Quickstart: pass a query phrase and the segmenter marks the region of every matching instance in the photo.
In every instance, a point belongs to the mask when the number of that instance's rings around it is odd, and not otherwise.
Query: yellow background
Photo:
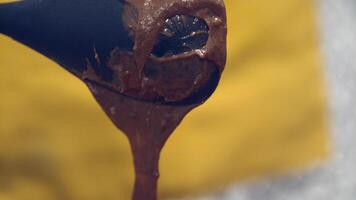
[[[206,192],[239,180],[267,174],[278,174],[301,167],[325,157],[328,151],[324,84],[313,1],[307,0],[225,0],[228,11],[228,63],[220,85],[213,97],[204,105],[188,115],[169,141],[163,152],[161,162],[160,196],[164,198]],[[0,200],[108,200],[129,199],[133,180],[133,168],[128,142],[122,133],[115,128],[94,100],[84,84],[46,58],[3,36],[0,37]]]

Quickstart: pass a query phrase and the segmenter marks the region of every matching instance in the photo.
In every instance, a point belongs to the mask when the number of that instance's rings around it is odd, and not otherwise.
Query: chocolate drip
[[[223,0],[60,0],[29,0],[8,4],[0,4],[0,32],[9,36],[25,44],[52,59],[86,83],[97,101],[115,125],[125,133],[131,143],[136,176],[133,200],[157,200],[157,182],[159,175],[158,163],[161,150],[169,137],[187,113],[204,102],[213,92],[217,86],[226,61],[226,15]]]
[[[94,75],[89,70],[83,77],[97,100],[116,126],[123,131],[129,139],[131,145],[135,167],[136,178],[133,193],[133,200],[157,200],[157,182],[159,175],[159,170],[158,166],[160,153],[166,141],[188,112],[200,105],[212,94],[218,83],[226,61],[226,19],[224,6],[222,0],[190,0],[186,1],[174,0],[128,0],[124,12],[123,19],[126,23],[126,29],[134,39],[134,47],[132,52],[116,49],[112,52],[107,65],[115,74],[112,82],[104,81]],[[203,37],[191,38],[190,31],[194,31]],[[192,47],[188,49],[181,48],[188,42]],[[178,27],[181,23],[185,26]],[[169,30],[165,29],[170,26]]]
[[[162,105],[128,98],[110,89],[89,81],[88,80],[87,84],[97,100],[106,113],[118,128],[122,130],[126,134],[129,139],[133,155],[134,160],[136,179],[133,194],[133,200],[156,200],[157,196],[157,182],[159,175],[158,163],[161,150],[170,135],[179,124],[183,118],[196,105],[181,106]]]

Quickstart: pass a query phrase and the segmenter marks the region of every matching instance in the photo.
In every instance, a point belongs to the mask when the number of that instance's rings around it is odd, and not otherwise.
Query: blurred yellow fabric
[[[161,157],[161,177],[159,187],[161,199],[202,193],[239,180],[263,175],[281,173],[304,166],[325,157],[328,152],[325,97],[322,63],[319,53],[317,26],[315,19],[315,9],[312,0],[225,0],[228,11],[228,62],[220,86],[209,102],[190,113],[168,142]],[[109,200],[130,199],[133,177],[133,169],[129,146],[126,138],[117,130],[97,104],[85,86],[78,80],[49,60],[4,36],[0,37],[0,200]]]

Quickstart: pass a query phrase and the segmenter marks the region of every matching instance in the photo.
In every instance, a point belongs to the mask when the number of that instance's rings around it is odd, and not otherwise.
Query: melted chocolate
[[[99,102],[106,113],[119,128],[128,136],[132,150],[134,159],[136,179],[135,184],[135,188],[133,194],[133,199],[138,200],[156,200],[157,180],[159,176],[158,165],[160,152],[164,144],[170,135],[189,111],[195,107],[195,105],[185,106],[175,106],[155,104],[148,102],[140,101],[128,98],[119,94],[112,90],[91,82],[87,82],[96,99]]]
[[[226,15],[223,0],[86,0],[28,0],[9,4],[0,4],[0,32],[5,34],[25,44],[52,59],[86,83],[95,98],[116,126],[126,134],[130,142],[133,154],[136,178],[133,196],[133,200],[157,200],[158,165],[160,152],[168,138],[187,113],[204,102],[214,91],[218,83],[226,61]]]
[[[117,49],[112,50],[107,66],[114,72],[113,80],[109,82],[102,79],[93,73],[91,63],[88,61],[88,70],[84,73],[82,78],[87,84],[98,102],[116,126],[126,134],[130,142],[133,154],[136,178],[133,194],[133,200],[157,200],[157,181],[159,176],[158,165],[160,153],[166,141],[188,112],[205,101],[216,88],[220,75],[224,68],[226,57],[226,19],[224,6],[222,0],[128,0],[123,17],[127,30],[134,39],[134,44],[133,52]],[[178,14],[189,19],[195,17],[195,20],[204,20],[208,26],[208,37],[205,45],[203,39],[199,40],[201,48],[194,48],[184,51],[177,50],[168,54],[157,54],[157,46],[162,45],[159,41],[165,26],[172,17],[176,20]],[[100,57],[96,55],[97,63],[101,63]],[[203,26],[203,31],[207,31]]]

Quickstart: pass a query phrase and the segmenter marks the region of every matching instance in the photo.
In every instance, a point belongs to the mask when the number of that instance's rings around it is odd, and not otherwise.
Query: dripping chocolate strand
[[[157,200],[157,183],[159,175],[159,158],[161,150],[171,134],[181,122],[186,114],[209,98],[217,86],[226,61],[226,15],[223,0],[71,0],[27,0],[9,4],[0,4],[0,32],[5,34],[50,58],[86,83],[96,100],[115,125],[126,134],[130,142],[135,166],[135,183],[133,193],[133,200]]]

